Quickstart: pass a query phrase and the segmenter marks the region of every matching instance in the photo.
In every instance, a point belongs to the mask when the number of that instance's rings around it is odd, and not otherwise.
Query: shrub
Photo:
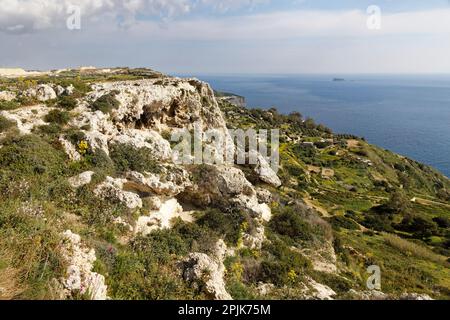
[[[165,231],[157,231],[146,237],[140,237],[132,241],[128,249],[117,254],[113,257],[109,257],[111,268],[109,286],[112,297],[118,299],[145,300],[176,299],[192,297],[192,294],[181,278],[178,273],[176,264],[179,257],[188,253],[188,249],[183,238],[175,232],[168,230]]]
[[[443,228],[450,229],[450,219],[446,217],[435,217],[434,219],[433,217],[433,222],[434,222],[441,228]]]
[[[331,218],[330,217],[330,222],[333,227],[334,228],[338,230],[342,228],[350,230],[359,230],[360,228],[359,226],[353,219],[342,216],[335,216]]]
[[[61,111],[56,109],[51,111],[45,116],[44,120],[49,123],[56,123],[61,125],[65,125],[69,122],[71,118],[70,114],[66,111]]]
[[[15,126],[15,122],[12,121],[0,115],[0,133],[5,132],[14,126]]]
[[[156,162],[152,156],[150,150],[146,148],[138,149],[130,145],[126,144],[115,144],[110,149],[110,158],[114,161],[117,171],[122,172],[131,171],[146,172],[159,172],[158,167]]]
[[[51,124],[38,127],[37,132],[42,134],[54,137],[63,131],[60,125],[56,123],[49,123]]]
[[[46,173],[52,175],[59,175],[63,170],[65,157],[62,151],[56,149],[43,139],[37,136],[32,135],[12,137],[3,142],[3,146],[0,150],[0,167],[5,170],[9,170],[14,173],[15,177],[17,178],[24,175],[29,175]]]
[[[383,215],[375,213],[368,213],[365,217],[361,224],[366,227],[374,230],[379,231],[393,232],[394,230],[392,226],[392,221],[390,216]]]
[[[118,92],[117,91],[113,91],[109,93],[102,96],[92,103],[91,108],[95,111],[100,111],[106,114],[110,114],[113,110],[118,108],[120,105],[119,101],[115,98],[115,97]]]
[[[228,243],[233,246],[237,245],[241,235],[242,225],[243,227],[244,222],[246,226],[250,226],[252,221],[248,214],[241,211],[235,210],[228,212],[222,212],[218,210],[213,209],[207,211],[202,217],[197,220],[197,223],[201,226],[211,229],[215,232]]]
[[[390,199],[388,203],[386,205],[388,209],[395,213],[405,213],[410,207],[410,202],[406,195],[402,192],[402,191],[398,190],[392,194]]]
[[[76,108],[77,106],[77,102],[75,98],[71,96],[62,96],[58,99],[57,103],[58,107],[62,108],[66,110],[72,110]]]
[[[300,214],[291,207],[285,207],[282,211],[274,216],[269,225],[273,231],[294,241],[306,241],[313,240],[312,234],[313,232],[311,225],[301,218]]]
[[[429,237],[433,235],[438,235],[438,227],[436,223],[432,221],[427,220],[423,218],[415,216],[408,215],[405,216],[400,224],[395,225],[396,229],[407,232],[413,233],[414,237],[419,239]]]
[[[14,101],[0,101],[0,110],[5,110],[5,111],[18,109],[20,106],[20,104],[18,102]]]
[[[294,285],[297,279],[299,281],[299,275],[303,274],[306,270],[311,268],[311,263],[301,254],[293,250],[283,242],[275,239],[271,244],[265,244],[263,250],[268,252],[268,254],[261,263],[261,272],[259,281],[268,283],[272,283],[280,287],[287,285]],[[292,277],[295,273],[296,277]]]

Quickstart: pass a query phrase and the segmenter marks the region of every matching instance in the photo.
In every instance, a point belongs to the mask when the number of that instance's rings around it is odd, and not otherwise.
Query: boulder
[[[36,88],[36,96],[35,94],[36,99],[42,102],[58,98],[57,97],[57,95],[55,91],[50,85],[42,84],[43,85],[38,85]]]
[[[60,96],[64,94],[65,92],[65,88],[59,85],[57,85],[54,90],[55,90],[55,91],[58,97],[59,96]]]
[[[260,180],[272,186],[277,188],[281,186],[282,182],[265,158],[260,154],[258,154],[257,159],[257,164],[255,168],[255,173],[259,176]]]
[[[426,300],[431,301],[429,300],[434,300],[434,299],[430,297],[430,296],[426,294],[410,293],[405,293],[401,295],[400,300]]]
[[[76,189],[81,187],[90,183],[94,174],[94,172],[92,171],[87,171],[75,176],[68,179],[69,183],[72,187]]]

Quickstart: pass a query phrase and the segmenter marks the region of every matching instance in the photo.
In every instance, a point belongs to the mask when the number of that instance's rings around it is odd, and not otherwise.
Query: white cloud
[[[196,9],[209,8],[219,12],[225,12],[243,7],[253,8],[257,5],[270,2],[270,0],[0,0],[0,31],[7,32],[27,32],[46,29],[53,27],[63,27],[68,16],[67,12],[67,8],[73,5],[80,6],[83,19],[98,19],[108,17],[113,20],[119,17],[129,23],[134,21],[137,15],[141,15],[159,18],[164,20],[185,15]]]
[[[293,39],[315,37],[362,37],[396,35],[425,35],[450,34],[450,9],[435,10],[382,15],[382,30],[368,30],[367,23],[368,15],[364,12],[355,10],[335,12],[331,11],[297,11],[230,17],[218,19],[178,20],[169,22],[162,31],[158,24],[153,22],[141,22],[130,30],[137,35],[141,34],[147,37],[162,39],[181,40],[270,40]]]

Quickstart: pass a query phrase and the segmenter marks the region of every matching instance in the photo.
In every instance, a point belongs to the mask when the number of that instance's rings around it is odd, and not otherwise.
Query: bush
[[[423,218],[415,216],[409,215],[405,216],[400,224],[395,225],[396,229],[407,232],[413,233],[413,236],[420,239],[429,237],[433,235],[439,235],[438,231],[438,227],[436,223],[432,221],[427,220]]]
[[[47,142],[38,136],[30,135],[25,136],[11,137],[3,142],[3,146],[0,150],[0,168],[13,172],[16,178],[26,175],[41,174],[45,173],[56,176],[61,174],[64,168],[64,162],[65,156],[63,152],[54,148]]]
[[[261,272],[259,281],[271,283],[280,287],[287,285],[294,286],[299,279],[300,281],[300,277],[306,270],[311,268],[311,263],[301,254],[290,249],[291,248],[281,241],[276,240],[269,244],[266,244],[263,250],[268,251],[268,256],[264,258],[261,264]]]
[[[333,227],[334,228],[338,230],[342,228],[350,230],[360,230],[359,226],[353,219],[342,216],[335,216],[331,218],[330,217],[330,222]]]
[[[46,125],[38,127],[36,131],[39,133],[50,136],[55,137],[62,132],[62,129],[60,125],[56,123],[51,123],[48,125]]]
[[[312,234],[313,232],[311,225],[301,218],[300,214],[291,207],[285,207],[279,214],[275,214],[269,225],[270,229],[283,236],[296,242],[299,241],[308,241],[313,240]]]
[[[229,244],[233,246],[237,245],[240,238],[243,224],[245,223],[246,226],[251,226],[252,220],[249,215],[241,211],[234,210],[230,212],[222,212],[218,210],[213,209],[207,211],[202,217],[197,220],[198,225],[211,229],[215,232]],[[247,232],[251,232],[251,230],[246,230]]]
[[[376,213],[368,213],[365,217],[361,224],[366,227],[376,231],[380,231],[393,232],[394,230],[392,226],[392,221],[390,216],[383,215]]]
[[[77,102],[75,98],[71,96],[62,96],[58,99],[57,103],[58,107],[62,108],[66,110],[72,110],[76,108],[77,106]]]
[[[4,117],[0,115],[0,133],[5,132],[11,128],[16,125],[16,123],[12,121],[11,121]]]
[[[61,111],[56,109],[51,111],[45,116],[44,120],[48,123],[55,123],[61,125],[66,125],[71,119],[71,118],[70,114],[66,111]]]
[[[392,194],[390,199],[388,203],[386,205],[388,209],[395,213],[405,213],[410,207],[410,202],[408,198],[402,191],[398,190]]]
[[[20,106],[20,104],[18,102],[14,101],[0,101],[0,110],[5,110],[5,111],[18,109]]]
[[[110,158],[114,161],[117,171],[120,172],[134,171],[143,172],[159,172],[158,167],[156,162],[152,156],[150,150],[146,148],[138,149],[130,145],[126,144],[115,144],[110,149]]]
[[[119,93],[117,91],[113,91],[109,93],[104,95],[96,100],[96,101],[92,103],[91,108],[95,111],[100,111],[106,114],[110,114],[113,110],[117,109],[120,105],[119,101],[114,97]]]
[[[176,264],[180,256],[182,256],[188,253],[188,249],[183,238],[175,232],[169,230],[165,231],[158,231],[153,233],[147,237],[140,237],[132,241],[128,250],[123,251],[108,259],[111,266],[109,283],[109,287],[112,297],[116,299],[145,300],[169,300],[193,297],[192,293],[187,287],[181,278],[178,273]]]

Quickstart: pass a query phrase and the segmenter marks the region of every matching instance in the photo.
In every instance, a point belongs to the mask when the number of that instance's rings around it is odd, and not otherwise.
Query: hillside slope
[[[281,115],[275,110],[252,110],[231,104],[229,99],[217,99],[209,85],[198,80],[173,78],[151,70],[121,68],[104,70],[69,70],[33,77],[0,79],[0,298],[53,299],[409,299],[450,297],[449,245],[450,241],[450,181],[429,167],[366,143],[357,137],[333,134],[329,129],[297,114]],[[281,129],[280,168],[277,175],[262,159],[255,165],[176,164],[173,155],[176,147],[170,136],[182,128],[221,131],[228,140],[228,128]],[[369,291],[366,286],[367,268],[374,265],[381,268],[381,290]],[[204,141],[204,150],[215,151],[213,143]]]

